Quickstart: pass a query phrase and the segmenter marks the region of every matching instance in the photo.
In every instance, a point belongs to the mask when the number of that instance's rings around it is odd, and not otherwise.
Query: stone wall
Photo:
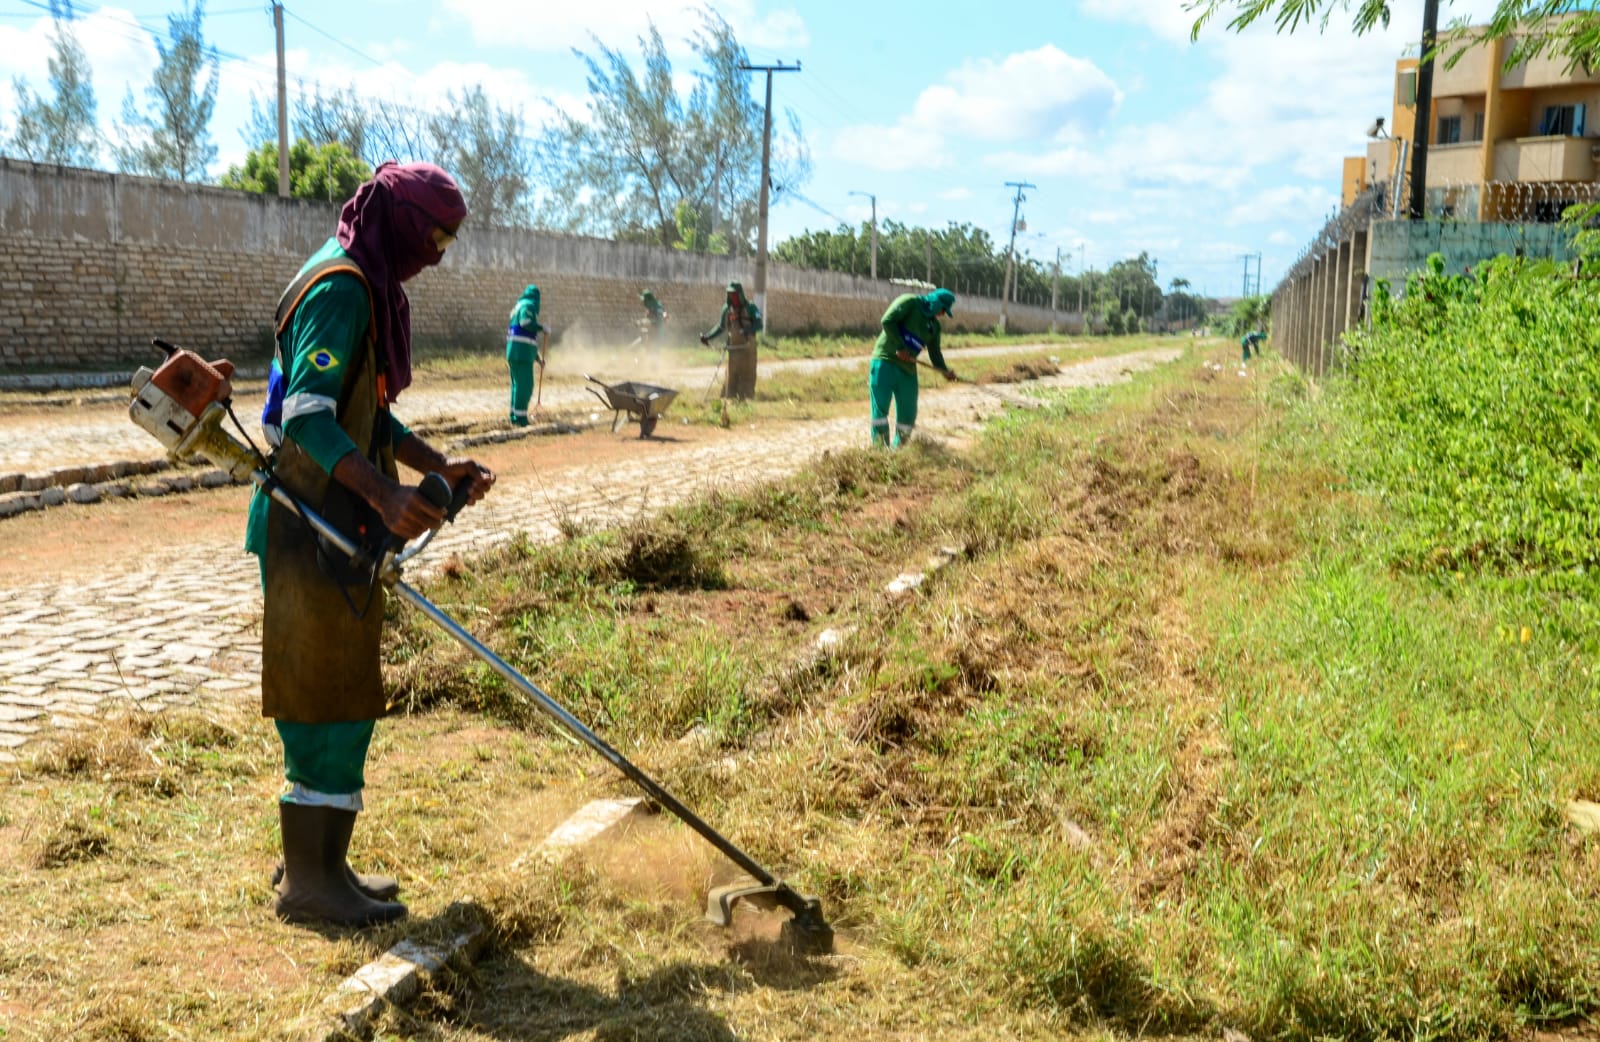
[[[142,357],[155,335],[214,357],[260,362],[270,350],[271,320],[279,294],[303,261],[336,229],[338,206],[107,173],[0,160],[0,371],[117,366]],[[542,286],[543,319],[560,343],[621,344],[636,336],[640,290],[651,287],[669,310],[671,331],[684,342],[715,322],[728,280],[753,285],[752,259],[693,255],[656,247],[540,232],[474,227],[469,221],[444,263],[408,283],[418,344],[491,351],[502,348],[506,313],[527,282]],[[874,331],[888,301],[906,288],[891,283],[771,264],[768,271],[767,330],[776,334]],[[1080,328],[1076,314],[1012,305],[1007,324],[1013,333]],[[950,332],[988,330],[999,320],[999,301],[961,296]]]

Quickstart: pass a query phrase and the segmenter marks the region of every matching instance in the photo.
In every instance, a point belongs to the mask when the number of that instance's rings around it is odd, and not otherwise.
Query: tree
[[[388,156],[376,157],[368,152],[372,116],[352,87],[324,96],[319,84],[309,98],[302,94],[295,98],[290,120],[291,135],[317,146],[336,141],[350,154],[373,166]],[[276,99],[262,101],[252,94],[250,101],[251,115],[240,135],[247,145],[277,140]]]
[[[131,89],[124,98],[122,142],[117,149],[118,163],[124,171],[185,181],[203,178],[218,152],[207,131],[214,110],[219,80],[219,58],[215,47],[206,47],[202,32],[204,0],[193,0],[181,13],[168,15],[168,41],[155,40],[160,60],[146,94],[150,105],[148,114],[138,111]],[[209,69],[209,79],[202,79]]]
[[[1505,62],[1510,68],[1540,54],[1552,53],[1565,60],[1568,71],[1600,66],[1600,10],[1583,0],[1500,0],[1482,33],[1465,34],[1466,26],[1458,26],[1452,40],[1441,41],[1451,63],[1473,42],[1512,38],[1514,42]],[[1228,15],[1227,29],[1238,32],[1263,19],[1270,19],[1281,33],[1313,25],[1325,30],[1337,12],[1350,12],[1352,29],[1359,35],[1390,24],[1392,9],[1391,0],[1189,0],[1185,8],[1197,13],[1191,34],[1196,39],[1207,24],[1219,15]]]
[[[702,10],[701,28],[688,43],[701,65],[686,96],[679,91],[662,37],[653,24],[640,40],[644,66],[636,71],[626,54],[598,43],[598,56],[575,52],[588,69],[589,110],[586,120],[563,115],[541,136],[539,152],[549,194],[542,201],[541,218],[565,229],[670,245],[679,243],[679,204],[686,204],[695,212],[693,227],[722,235],[734,251],[749,251],[756,233],[763,114],[752,94],[749,76],[738,67],[749,60],[728,24],[716,13]],[[772,181],[786,188],[798,188],[809,174],[809,160],[798,124],[791,114],[786,135],[781,126],[774,136]]]
[[[71,26],[73,14],[70,0],[50,0],[52,53],[48,62],[49,80],[55,96],[50,100],[32,92],[21,77],[14,80],[17,103],[16,129],[9,143],[14,152],[32,161],[79,166],[92,166],[98,150],[98,135],[95,124],[96,104],[87,59]]]
[[[458,95],[449,92],[450,110],[429,118],[427,130],[431,141],[431,161],[449,171],[458,181],[475,225],[512,225],[526,222],[525,202],[533,165],[520,113],[492,106],[480,84]]]
[[[290,195],[295,198],[324,200],[334,202],[350,198],[362,182],[371,177],[372,169],[337,141],[315,146],[302,137],[290,147]],[[274,195],[278,192],[278,149],[275,141],[269,141],[248,152],[242,166],[231,167],[218,181],[221,187]]]

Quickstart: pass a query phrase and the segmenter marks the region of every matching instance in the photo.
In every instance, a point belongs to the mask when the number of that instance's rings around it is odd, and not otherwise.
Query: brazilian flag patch
[[[326,372],[338,366],[340,362],[329,350],[321,349],[312,353],[309,358],[311,365],[320,372]]]

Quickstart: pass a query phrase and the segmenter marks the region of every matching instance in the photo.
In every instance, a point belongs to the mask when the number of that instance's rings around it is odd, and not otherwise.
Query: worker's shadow
[[[735,1042],[738,1038],[722,1016],[705,1009],[705,997],[712,993],[735,994],[770,988],[799,991],[831,979],[839,972],[830,961],[795,958],[776,946],[752,941],[733,947],[728,962],[677,962],[640,977],[619,974],[613,993],[584,983],[545,974],[533,965],[527,952],[485,951],[476,963],[440,976],[405,1018],[409,1021],[407,1038],[444,1039],[450,1027],[506,1042],[553,1042],[590,1032],[597,1041],[666,1037],[682,1042]]]
[[[738,1038],[722,1017],[705,1009],[698,998],[721,983],[707,978],[727,975],[727,970],[681,963],[670,965],[644,978],[619,980],[614,995],[588,984],[543,974],[520,952],[488,952],[475,966],[438,979],[402,1019],[407,1020],[405,1037],[417,1040],[445,1039],[453,1030],[467,1029],[472,1035],[512,1042],[554,1042],[578,1035],[604,1040],[668,1037],[685,1042],[735,1042]]]

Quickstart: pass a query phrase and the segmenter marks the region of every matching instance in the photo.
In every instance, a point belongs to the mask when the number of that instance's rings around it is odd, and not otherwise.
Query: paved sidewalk
[[[253,702],[258,695],[260,604],[255,560],[238,550],[236,533],[214,544],[159,545],[137,560],[122,562],[94,582],[39,582],[6,590],[0,620],[0,761],[14,761],[30,744],[65,729],[87,726],[107,712],[132,706],[147,711],[219,701]],[[488,549],[523,531],[536,540],[555,538],[562,517],[606,524],[662,509],[713,488],[725,489],[778,479],[800,469],[823,452],[862,445],[867,438],[865,418],[846,418],[758,430],[731,430],[724,439],[692,446],[661,446],[663,452],[596,470],[575,468],[536,474],[503,474],[492,496],[444,530],[408,573],[414,577],[427,574],[427,562]],[[1004,406],[995,396],[959,384],[922,400],[919,432],[957,438]],[[1181,347],[1088,361],[1031,386],[1073,387],[1112,384],[1181,356]],[[217,562],[202,573],[192,567],[195,560]]]

